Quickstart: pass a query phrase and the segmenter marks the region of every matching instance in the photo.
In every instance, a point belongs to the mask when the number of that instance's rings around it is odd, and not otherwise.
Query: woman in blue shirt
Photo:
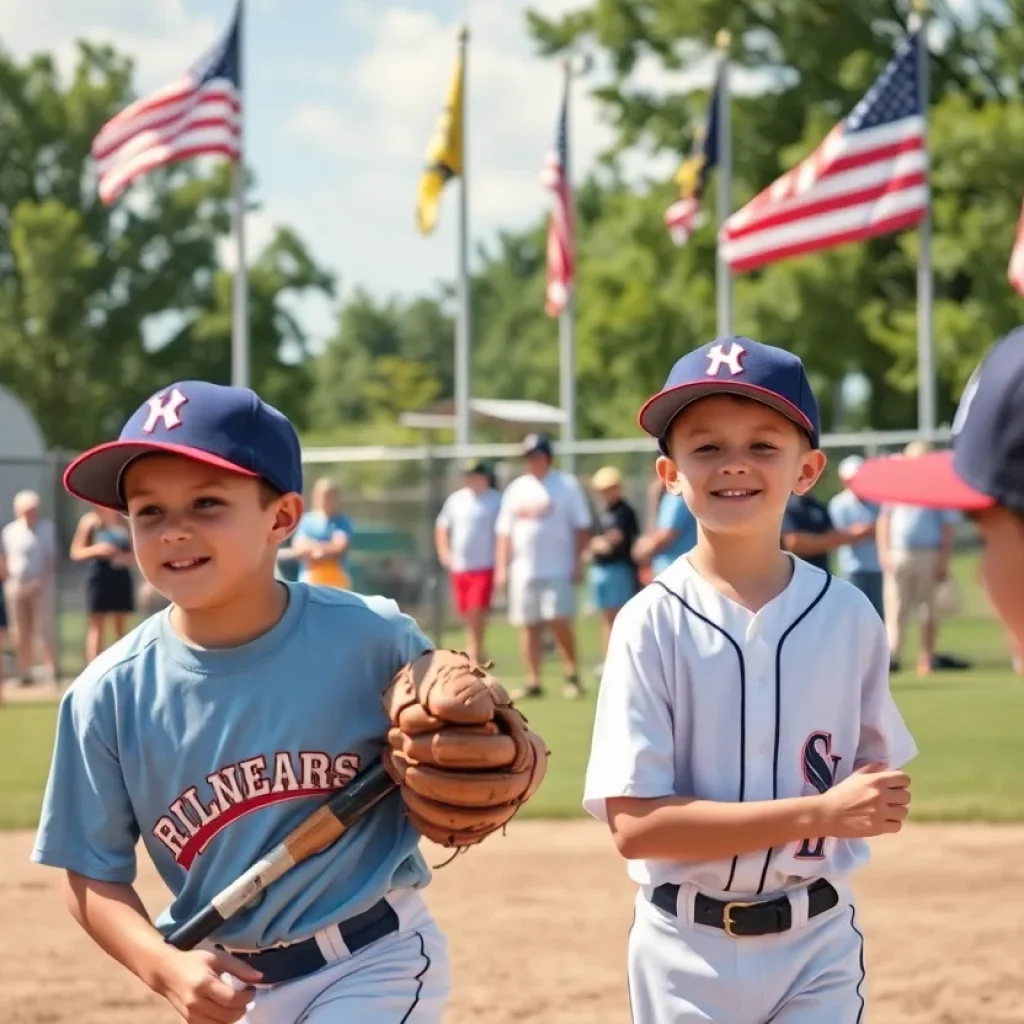
[[[311,509],[301,519],[294,536],[291,547],[301,566],[299,578],[302,582],[351,590],[351,575],[349,565],[350,544],[353,533],[353,525],[349,517],[338,512],[339,498],[336,483],[323,476],[314,485],[311,497]]]

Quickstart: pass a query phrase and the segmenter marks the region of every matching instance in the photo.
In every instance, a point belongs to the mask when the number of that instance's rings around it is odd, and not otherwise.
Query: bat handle
[[[193,949],[241,910],[250,905],[257,896],[296,865],[330,846],[350,827],[396,786],[380,762],[355,777],[351,783],[335,793],[273,849],[217,895],[208,905],[169,935],[166,941],[180,950]]]
[[[191,918],[177,929],[167,938],[167,942],[178,949],[184,951],[195,949],[199,944],[210,936],[225,920],[215,906],[210,904],[200,913]]]

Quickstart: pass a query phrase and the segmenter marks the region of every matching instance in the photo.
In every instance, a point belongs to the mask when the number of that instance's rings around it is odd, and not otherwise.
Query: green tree
[[[230,281],[218,265],[217,246],[229,229],[229,173],[223,162],[205,177],[196,161],[152,172],[116,205],[106,208],[98,198],[90,146],[101,126],[132,100],[132,63],[109,47],[80,43],[75,67],[68,81],[62,81],[50,56],[36,55],[21,64],[0,50],[0,130],[6,147],[0,173],[0,378],[31,408],[51,446],[77,448],[110,435],[139,402],[169,379],[198,377],[229,381]],[[312,288],[331,293],[331,277],[317,267],[295,234],[282,230],[251,267],[251,323],[253,384],[301,419],[307,382],[303,362],[305,342],[280,300],[291,292]],[[144,345],[156,320],[169,317],[179,325],[169,345],[155,353]]]
[[[429,405],[436,398],[452,394],[454,325],[441,299],[422,297],[403,303],[393,298],[379,302],[362,289],[356,289],[339,311],[337,331],[311,365],[310,426],[307,443],[418,443],[419,436],[396,423],[400,413]]]
[[[639,151],[685,155],[708,98],[684,76],[678,90],[656,95],[635,85],[641,60],[666,73],[691,69],[708,56],[719,28],[731,31],[733,65],[758,73],[758,87],[733,97],[733,210],[807,155],[862,96],[906,32],[910,4],[893,0],[775,0],[771,4],[748,0],[598,0],[555,20],[530,13],[529,24],[541,54],[554,55],[571,49],[589,51],[607,75],[594,93],[616,136],[603,164],[615,174],[626,156]],[[1006,283],[1006,268],[1021,203],[1021,64],[1024,59],[1024,28],[1006,0],[987,0],[966,11],[939,0],[933,4],[930,128],[934,224],[935,337],[940,377],[940,418],[947,419],[971,368],[992,340],[1019,322],[1023,305]],[[834,383],[850,372],[862,373],[873,386],[867,418],[874,427],[907,427],[916,422],[916,265],[918,234],[911,231],[776,264],[736,280],[734,302],[736,329],[800,352],[816,382],[828,425]],[[628,407],[640,398],[683,348],[711,336],[714,328],[714,229],[709,223],[684,250],[668,251],[656,229],[655,213],[673,200],[674,185],[663,181],[611,205],[592,232],[580,233],[580,364],[598,366]],[[614,360],[620,344],[630,345],[628,357]],[[713,188],[708,211],[714,219]]]

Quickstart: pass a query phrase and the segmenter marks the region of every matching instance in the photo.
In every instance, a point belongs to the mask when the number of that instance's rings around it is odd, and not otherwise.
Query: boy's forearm
[[[439,561],[444,562],[450,558],[447,530],[442,527],[437,527],[434,534],[435,546]]]
[[[65,888],[65,897],[70,913],[98,946],[138,977],[153,990],[159,992],[162,981],[162,970],[172,949],[151,922],[140,898],[132,886],[100,882],[68,872]]]
[[[770,848],[776,848],[825,834],[821,802],[817,795],[767,801],[731,803],[676,797],[653,799],[620,798],[608,801],[608,818],[620,853],[630,859],[664,859],[693,862],[725,859]]]
[[[509,536],[502,534],[498,534],[496,538],[495,559],[495,567],[498,572],[503,573],[507,573],[509,567],[510,557],[510,545]]]

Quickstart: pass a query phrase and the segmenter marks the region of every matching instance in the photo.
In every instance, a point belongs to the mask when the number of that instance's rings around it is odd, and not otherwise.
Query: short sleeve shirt
[[[436,520],[436,525],[448,531],[453,572],[461,572],[491,569],[495,564],[496,523],[502,500],[499,492],[492,488],[479,495],[469,487],[464,487],[452,493],[445,501]]]
[[[593,518],[585,494],[574,476],[550,469],[542,479],[527,473],[511,482],[504,493],[497,523],[497,533],[510,538],[511,550],[510,575],[523,583],[539,580],[568,580],[572,576],[576,558],[576,531],[590,529]]]
[[[697,521],[683,499],[677,495],[665,492],[659,502],[657,518],[657,528],[671,530],[676,533],[675,538],[666,549],[654,556],[652,560],[652,568],[656,574],[662,572],[681,556],[693,548],[697,541]]]
[[[167,610],[154,615],[95,659],[64,694],[58,713],[55,745],[32,860],[110,883],[130,884],[136,877],[136,848],[139,838],[172,896],[154,922],[165,935],[188,919],[299,824],[317,804],[378,758],[388,725],[380,697],[399,668],[433,645],[391,600],[298,583],[288,584],[289,602],[284,616],[265,634],[238,648],[210,650],[191,647],[174,632]],[[431,872],[418,850],[420,836],[408,820],[396,792],[330,847],[270,886],[258,900],[220,928],[217,940],[236,948],[254,949],[302,938],[373,904],[393,889],[427,885]]]
[[[782,533],[803,533],[820,535],[830,532],[834,527],[827,507],[809,495],[792,495],[787,505],[782,528]],[[821,569],[829,571],[829,558],[827,552],[819,555],[800,556],[807,562]]]
[[[803,796],[825,791],[864,764],[876,760],[898,768],[915,756],[917,749],[889,690],[889,650],[884,625],[866,597],[852,585],[791,556],[794,568],[789,586],[755,614],[721,594],[682,557],[621,609],[613,625],[598,696],[582,807],[598,820],[607,821],[606,800],[616,797],[655,798],[676,795],[721,802],[758,801]],[[710,894],[758,894],[790,889],[818,876],[843,877],[865,862],[869,853],[867,842],[810,836],[783,849],[765,850],[709,862],[635,859],[627,862],[628,875],[640,886],[687,882]]]
[[[631,550],[639,532],[637,518],[631,506],[623,499],[604,509],[598,516],[598,532],[604,533],[617,529],[623,536],[607,554],[595,554],[592,559],[598,565],[621,564],[633,565]]]

